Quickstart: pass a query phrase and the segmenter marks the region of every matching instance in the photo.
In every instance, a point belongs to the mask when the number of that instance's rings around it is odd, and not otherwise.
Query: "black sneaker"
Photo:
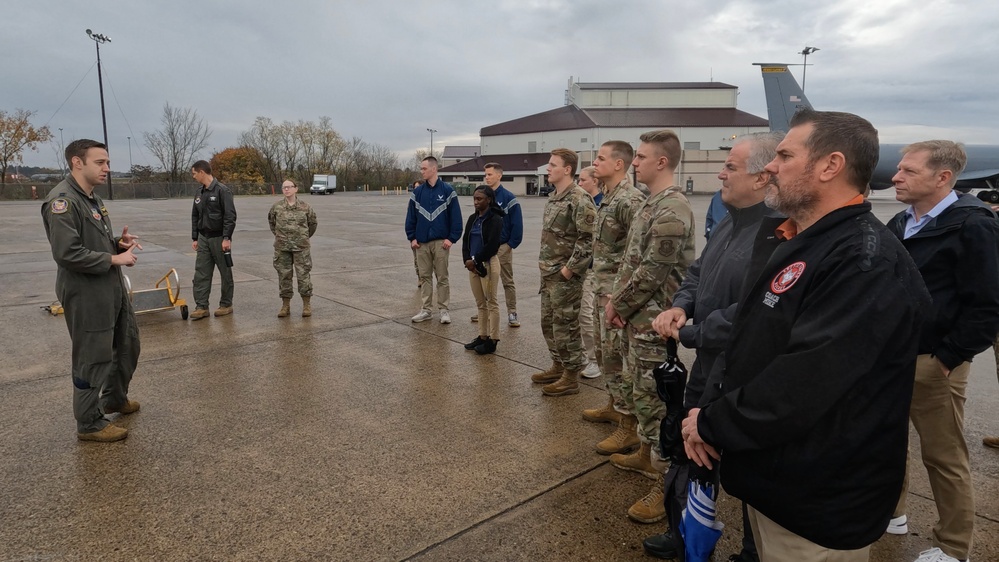
[[[464,345],[465,350],[475,350],[477,346],[483,344],[486,340],[481,337],[482,336],[477,336],[474,340]]]
[[[678,557],[677,549],[677,545],[671,532],[667,532],[662,534],[649,537],[643,540],[643,547],[646,553],[651,556],[660,559],[674,559]]]
[[[760,562],[758,555],[754,553],[743,550],[738,554],[731,555],[728,559],[729,562]]]
[[[493,354],[496,350],[498,340],[493,340],[487,337],[481,344],[475,347],[475,352],[480,355]]]

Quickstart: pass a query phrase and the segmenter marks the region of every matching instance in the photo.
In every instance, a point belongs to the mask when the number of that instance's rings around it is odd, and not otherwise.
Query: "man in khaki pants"
[[[971,359],[991,346],[999,329],[999,224],[991,209],[975,197],[952,190],[967,160],[962,145],[949,141],[935,139],[906,146],[893,181],[897,199],[910,206],[893,218],[888,227],[902,242],[919,269],[933,302],[920,337],[910,418],[918,434],[923,463],[926,467],[939,518],[932,530],[933,548],[923,552],[917,562],[950,562],[967,559],[971,549],[975,511],[967,445],[963,431],[964,406]],[[905,486],[887,531],[895,535],[908,532],[905,510],[907,490]]]
[[[421,311],[412,317],[414,324],[432,319],[433,290],[432,277],[437,276],[437,303],[440,313],[440,324],[450,324],[448,261],[450,248],[462,235],[461,213],[456,193],[451,186],[438,178],[438,164],[435,157],[429,155],[421,163],[421,174],[425,181],[410,194],[405,226],[405,230],[412,249],[416,252],[416,256],[421,290]]]

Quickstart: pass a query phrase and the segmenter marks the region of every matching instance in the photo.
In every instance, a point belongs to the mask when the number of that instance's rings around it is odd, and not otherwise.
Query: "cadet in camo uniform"
[[[548,167],[548,179],[556,189],[550,196],[544,210],[539,261],[541,275],[542,317],[542,330],[552,358],[552,366],[547,370],[531,375],[534,383],[549,383],[542,388],[544,395],[557,396],[578,393],[578,376],[586,364],[578,319],[581,303],[583,278],[591,264],[592,248],[592,231],[595,220],[596,210],[589,195],[573,181],[578,159],[576,153],[568,149],[560,148],[552,151]]]
[[[665,516],[663,501],[663,474],[666,464],[652,462],[659,460],[659,427],[666,408],[657,395],[652,370],[664,360],[667,344],[651,325],[658,314],[672,306],[672,297],[679,288],[688,267],[694,260],[694,221],[689,203],[678,187],[673,185],[674,172],[681,153],[678,137],[670,130],[644,133],[633,163],[637,179],[649,186],[650,196],[638,210],[631,225],[627,247],[613,294],[605,310],[607,323],[625,328],[626,333],[624,371],[622,390],[629,411],[637,417],[641,447],[637,453],[612,455],[610,459],[613,466],[656,477],[657,481],[650,492],[629,508],[628,515],[634,520],[645,523],[657,522]]]
[[[637,420],[628,409],[624,396],[622,374],[623,365],[622,352],[623,330],[608,326],[604,320],[604,308],[613,289],[628,241],[628,233],[636,211],[647,198],[627,179],[627,172],[634,158],[634,151],[629,143],[622,141],[608,141],[601,146],[594,161],[595,177],[605,185],[605,194],[598,210],[593,246],[593,272],[598,303],[595,307],[595,323],[600,329],[600,341],[596,348],[597,361],[606,377],[606,387],[610,396],[606,406],[582,411],[584,419],[601,422],[608,421],[619,423],[614,434],[596,444],[596,452],[607,455],[629,451],[639,443],[636,431]]]
[[[277,317],[286,317],[290,315],[290,301],[294,294],[292,285],[293,269],[298,279],[298,289],[303,301],[302,317],[311,317],[311,298],[313,291],[310,275],[312,264],[310,248],[310,240],[317,228],[316,212],[306,203],[297,199],[297,186],[292,180],[285,180],[282,185],[283,199],[274,204],[267,215],[271,232],[275,235],[273,264],[278,274],[279,293],[283,303]]]

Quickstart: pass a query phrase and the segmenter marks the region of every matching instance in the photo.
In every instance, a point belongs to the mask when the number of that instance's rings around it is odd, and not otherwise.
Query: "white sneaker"
[[[903,535],[908,534],[907,517],[905,514],[891,519],[885,533],[897,535]]]
[[[934,548],[927,550],[921,552],[919,557],[913,562],[961,562],[961,561],[942,552],[940,548],[934,547]],[[970,562],[970,559],[969,559],[964,562]]]
[[[520,323],[518,315],[516,312],[513,312],[508,314],[508,322],[509,326],[514,327],[520,327]]]
[[[441,311],[440,312],[440,323],[443,324],[449,324],[452,322],[451,321],[448,310],[443,310]]]
[[[590,362],[585,369],[581,373],[582,377],[590,379],[591,378],[595,378],[600,376],[601,372],[598,366],[595,362]]]
[[[432,315],[429,311],[425,310],[421,310],[418,314],[414,315],[410,320],[414,323],[418,323],[426,321],[431,319]]]

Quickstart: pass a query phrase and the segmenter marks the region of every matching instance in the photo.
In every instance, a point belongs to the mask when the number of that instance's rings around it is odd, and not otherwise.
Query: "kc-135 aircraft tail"
[[[790,72],[786,63],[753,63],[761,68],[765,91],[770,130],[787,132],[792,117],[801,107],[813,108],[794,77]],[[978,198],[991,203],[999,203],[999,145],[966,145],[967,164],[963,173],[959,175],[956,189],[965,192],[975,190]],[[876,189],[884,189],[892,186],[891,178],[895,175],[900,157],[900,151],[906,144],[881,144],[880,149],[879,161],[871,181],[871,188]]]

